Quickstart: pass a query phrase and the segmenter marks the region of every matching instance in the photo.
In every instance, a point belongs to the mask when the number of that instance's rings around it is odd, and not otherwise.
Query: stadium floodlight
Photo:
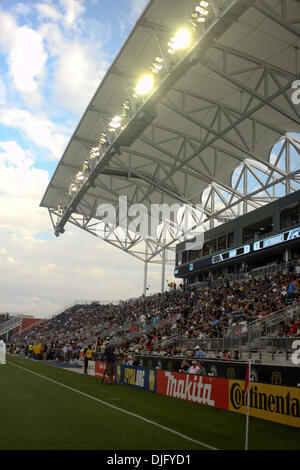
[[[162,62],[163,64],[163,59],[160,57],[156,57],[155,61],[152,63],[151,70],[154,74],[158,74],[162,68],[163,67]]]
[[[119,128],[121,127],[121,117],[119,115],[115,115],[117,116],[114,116],[109,124],[108,131],[110,132],[114,132]]]
[[[84,180],[85,178],[85,176],[83,172],[81,171],[79,171],[76,175],[75,180],[76,182],[80,182]]]
[[[171,39],[168,43],[168,53],[173,54],[177,52],[177,51],[185,48],[189,46],[191,42],[191,34],[188,29],[181,29],[181,30],[177,32],[175,36],[171,38]]]
[[[74,183],[71,183],[69,187],[69,194],[71,195],[76,192],[78,188],[77,187]]]
[[[122,118],[126,118],[127,117],[130,110],[130,104],[129,100],[125,100],[122,105],[121,116]]]
[[[209,13],[208,9],[207,8],[209,4],[207,1],[203,0],[195,7],[195,11],[191,14],[191,18],[189,20],[193,27],[193,29],[197,29],[198,25],[205,22],[206,18]]]
[[[136,86],[134,92],[134,97],[142,96],[148,94],[153,89],[154,85],[154,76],[149,74],[150,75],[145,75],[141,77]]]
[[[60,216],[63,214],[63,208],[61,204],[58,204],[57,211]]]
[[[199,12],[199,15],[206,16],[208,15],[208,10],[204,9],[200,7],[196,7],[195,10],[198,14]]]
[[[89,159],[93,160],[100,156],[100,151],[99,147],[93,147],[90,151]]]
[[[82,168],[82,170],[85,174],[85,172],[90,170],[89,163],[87,160],[84,160]]]
[[[99,141],[99,147],[100,147],[106,144],[107,142],[107,135],[104,133],[103,132],[100,136]]]

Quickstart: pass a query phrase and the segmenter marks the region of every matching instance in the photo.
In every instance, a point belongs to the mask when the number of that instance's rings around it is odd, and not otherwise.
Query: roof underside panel
[[[177,75],[171,67],[176,67],[167,53],[167,42],[180,26],[184,26],[190,13],[198,2],[175,0],[152,0],[139,20],[88,106],[62,157],[41,203],[44,208],[55,209],[59,203],[66,207],[70,202],[68,187],[77,172],[81,170],[83,161],[88,158],[90,148],[98,142],[100,134],[106,131],[111,118],[119,112],[125,99],[135,102],[132,93],[138,77],[148,70],[155,57],[163,54],[169,61],[169,68],[151,98],[156,117],[137,134],[130,145],[121,145],[107,157],[93,184],[83,192],[76,204],[76,213],[93,218],[98,204],[109,202],[117,205],[118,196],[126,195],[132,203],[200,203],[204,191],[212,182],[230,192],[233,170],[246,159],[253,159],[271,169],[270,154],[275,143],[289,132],[299,132],[300,110],[292,101],[292,83],[299,77],[300,59],[297,47],[300,47],[300,3],[296,0],[283,1],[279,0],[226,0],[231,9],[229,13],[198,39],[186,67],[178,68]]]

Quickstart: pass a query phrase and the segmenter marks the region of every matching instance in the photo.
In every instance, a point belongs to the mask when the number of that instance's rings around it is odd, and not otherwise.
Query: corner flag
[[[249,387],[251,372],[251,359],[249,359],[247,367],[246,376],[245,381],[244,394],[247,395],[247,405],[246,424],[246,429],[245,446],[245,450],[248,450],[248,436],[249,418],[249,414],[250,400],[248,390],[249,392]]]
[[[0,340],[0,364],[6,364],[6,345],[4,341],[2,340]]]
[[[251,369],[251,360],[249,360],[248,363],[247,367],[245,380],[244,393],[246,394],[248,391],[250,379]]]

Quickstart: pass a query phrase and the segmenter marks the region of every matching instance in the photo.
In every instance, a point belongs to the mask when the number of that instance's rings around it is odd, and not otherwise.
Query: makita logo
[[[212,385],[208,383],[203,383],[202,376],[195,375],[191,375],[187,374],[185,379],[176,379],[173,374],[169,372],[165,372],[165,375],[168,379],[166,395],[174,397],[179,398],[201,404],[205,404],[210,406],[214,406],[215,404],[214,400],[211,399],[211,391]]]

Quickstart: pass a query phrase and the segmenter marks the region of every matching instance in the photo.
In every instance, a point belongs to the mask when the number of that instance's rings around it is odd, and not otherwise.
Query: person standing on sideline
[[[113,384],[114,369],[115,369],[116,356],[113,348],[111,347],[107,347],[104,354],[105,354],[106,358],[106,368],[102,379],[102,383],[104,383],[104,381],[107,374],[108,377],[108,384],[111,385]]]
[[[88,347],[84,352],[84,374],[87,374],[88,365],[88,361],[92,359],[93,353],[92,348],[91,350],[91,345],[88,345]]]

